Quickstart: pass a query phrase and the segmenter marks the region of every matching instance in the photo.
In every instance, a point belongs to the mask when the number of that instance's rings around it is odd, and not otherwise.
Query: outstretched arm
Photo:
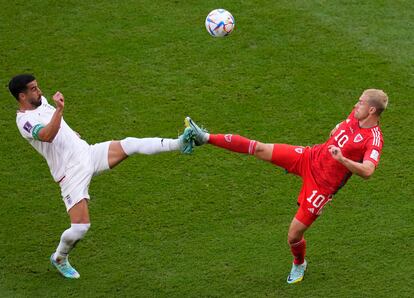
[[[375,166],[374,163],[368,160],[363,161],[362,163],[353,161],[343,156],[340,148],[333,145],[329,145],[328,149],[334,159],[343,164],[347,169],[353,173],[358,175],[365,179],[368,179],[373,174],[375,170]]]
[[[35,134],[40,141],[47,142],[52,142],[56,136],[60,128],[61,120],[63,115],[64,103],[64,98],[62,93],[58,92],[57,91],[53,97],[53,99],[56,105],[56,109],[50,121],[47,125],[43,127],[37,132],[35,132]]]

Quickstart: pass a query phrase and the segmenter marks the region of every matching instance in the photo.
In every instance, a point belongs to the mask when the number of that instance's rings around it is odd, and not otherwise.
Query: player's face
[[[354,115],[358,120],[362,120],[368,117],[370,114],[372,108],[369,104],[367,96],[366,97],[363,93],[355,105],[355,111]]]
[[[39,107],[41,104],[41,99],[42,93],[38,85],[36,80],[33,81],[27,84],[27,90],[23,93],[22,98],[24,100],[28,103],[32,105],[34,107]]]

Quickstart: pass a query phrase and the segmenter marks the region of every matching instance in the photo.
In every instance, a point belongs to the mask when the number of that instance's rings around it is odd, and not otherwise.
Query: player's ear
[[[23,102],[26,98],[27,97],[25,93],[23,92],[21,92],[18,94],[19,102]]]
[[[369,113],[371,114],[375,114],[377,110],[377,108],[372,106],[369,108]]]

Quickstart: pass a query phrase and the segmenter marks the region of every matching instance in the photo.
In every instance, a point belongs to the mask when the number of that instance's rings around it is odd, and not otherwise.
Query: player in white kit
[[[68,278],[80,278],[79,274],[70,264],[68,260],[68,254],[77,242],[83,238],[90,226],[88,203],[89,198],[88,189],[92,177],[106,170],[113,168],[129,156],[135,154],[154,154],[162,152],[180,150],[184,153],[191,153],[193,147],[192,130],[187,128],[178,139],[154,138],[126,138],[120,141],[111,141],[90,145],[80,138],[78,134],[69,127],[62,117],[65,103],[64,97],[60,92],[56,92],[53,97],[56,107],[50,105],[40,90],[35,77],[29,74],[22,74],[12,78],[9,83],[9,90],[19,103],[16,120],[18,128],[21,134],[46,160],[55,181],[60,185],[62,197],[71,221],[71,227],[64,231],[56,250],[50,257],[50,261],[59,271],[62,275]]]

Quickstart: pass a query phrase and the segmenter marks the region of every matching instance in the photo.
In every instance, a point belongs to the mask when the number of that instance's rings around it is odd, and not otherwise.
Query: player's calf
[[[60,242],[53,257],[56,262],[59,258],[66,258],[69,253],[76,244],[79,241],[84,237],[90,227],[90,226],[89,222],[88,224],[71,224],[71,227],[63,232],[61,236]]]
[[[67,278],[76,279],[80,277],[79,273],[71,266],[68,260],[68,256],[69,252],[73,249],[77,242],[78,242],[84,237],[88,230],[90,226],[89,222],[88,224],[72,224],[70,228],[66,230],[62,233],[61,239],[55,253],[52,254],[50,258],[51,263],[63,276]]]
[[[239,135],[228,134],[222,135],[224,134],[210,134],[208,142],[214,145],[231,151],[240,153],[253,155],[255,152],[258,141],[251,140]]]

